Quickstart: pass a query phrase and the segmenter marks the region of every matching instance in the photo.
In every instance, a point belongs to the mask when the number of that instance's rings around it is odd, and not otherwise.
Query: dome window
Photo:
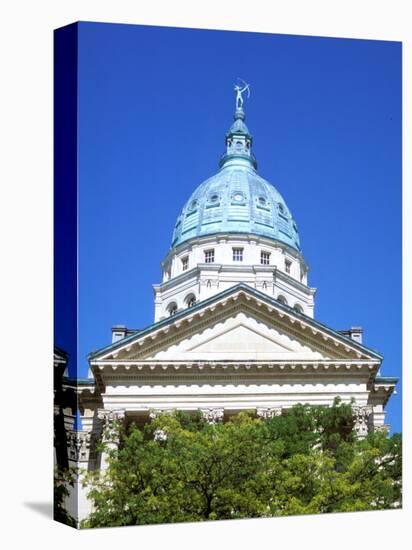
[[[177,304],[174,302],[173,302],[167,307],[167,311],[170,317],[176,315],[177,311],[178,311]]]
[[[182,271],[186,271],[188,268],[189,260],[188,256],[186,256],[181,259],[182,265]]]
[[[191,308],[191,307],[195,306],[197,301],[195,296],[194,294],[190,294],[185,300],[187,308]]]
[[[198,202],[197,200],[193,200],[190,204],[190,207],[189,207],[191,211],[195,210],[197,208]]]
[[[236,262],[242,262],[243,260],[243,248],[233,248],[233,261]]]
[[[213,194],[209,197],[209,201],[212,203],[216,203],[219,200],[219,196],[215,193]]]
[[[279,204],[279,209],[280,213],[285,214],[285,210],[283,205],[280,203]]]
[[[205,259],[205,263],[214,263],[215,252],[214,249],[209,249],[204,251]]]
[[[244,195],[240,192],[238,192],[233,195],[233,200],[237,202],[240,202],[244,200]]]
[[[266,201],[265,197],[261,196],[260,196],[258,200],[260,205],[264,206],[266,205]]]
[[[263,265],[269,265],[270,263],[270,252],[264,251],[262,249],[261,253],[260,262]]]

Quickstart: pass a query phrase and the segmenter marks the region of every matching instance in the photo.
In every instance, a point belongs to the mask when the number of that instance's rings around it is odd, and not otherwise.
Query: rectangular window
[[[243,261],[243,248],[233,248],[233,261]]]
[[[270,263],[270,253],[265,251],[261,251],[261,264],[264,265],[269,265]]]
[[[291,261],[286,259],[285,262],[285,272],[289,274],[290,274],[291,266]]]
[[[214,263],[214,249],[204,250],[205,258],[205,263]]]
[[[181,259],[182,263],[182,270],[185,271],[188,269],[188,258],[187,256]]]

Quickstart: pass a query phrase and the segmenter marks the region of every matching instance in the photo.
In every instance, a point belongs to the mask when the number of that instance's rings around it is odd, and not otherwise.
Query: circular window
[[[209,199],[210,202],[214,203],[218,201],[219,197],[217,194],[212,194]]]
[[[286,212],[285,211],[284,207],[280,202],[279,205],[279,211],[282,213]]]
[[[240,201],[244,200],[244,197],[242,193],[235,193],[233,197],[234,200],[239,202]]]
[[[260,196],[258,200],[259,202],[259,204],[264,205],[266,205],[266,201],[265,197],[261,196]]]
[[[190,205],[190,209],[193,210],[196,208],[198,203],[197,200],[193,200]]]

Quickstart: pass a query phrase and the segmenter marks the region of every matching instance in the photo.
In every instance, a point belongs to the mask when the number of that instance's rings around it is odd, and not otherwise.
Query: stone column
[[[257,408],[256,410],[256,414],[258,417],[266,420],[277,416],[281,416],[282,414],[282,407],[269,407],[265,408],[261,407],[263,408]]]
[[[354,424],[354,428],[358,437],[359,438],[363,438],[367,436],[369,431],[370,420],[370,416],[372,413],[372,406],[353,406]]]
[[[100,469],[105,470],[108,466],[109,451],[118,448],[120,435],[121,424],[125,417],[125,410],[123,409],[114,410],[98,409],[97,414],[102,426],[101,435],[102,441],[108,450],[101,453],[101,460]]]
[[[224,413],[224,409],[222,408],[207,408],[205,409],[200,409],[200,411],[204,419],[210,424],[215,424],[219,422],[223,421]]]

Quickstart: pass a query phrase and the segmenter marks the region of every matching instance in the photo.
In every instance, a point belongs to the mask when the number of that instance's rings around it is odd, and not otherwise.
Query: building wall
[[[275,243],[268,239],[245,236],[231,236],[227,235],[198,239],[185,244],[170,252],[163,263],[163,282],[159,285],[154,285],[155,299],[155,322],[169,316],[173,305],[179,310],[185,309],[191,296],[198,302],[208,298],[241,282],[282,301],[292,307],[297,307],[302,312],[310,317],[314,317],[314,300],[315,290],[307,286],[308,268],[302,256],[296,251],[280,243]],[[234,261],[234,249],[242,249],[243,255],[242,261]],[[214,251],[214,261],[207,264],[205,252]],[[269,253],[269,264],[262,264],[261,252]]]

